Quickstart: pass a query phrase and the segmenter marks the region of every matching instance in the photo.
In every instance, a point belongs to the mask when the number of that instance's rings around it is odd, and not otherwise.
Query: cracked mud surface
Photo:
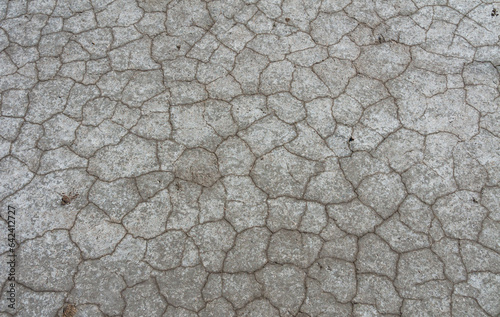
[[[2,285],[0,316],[144,316],[179,317],[238,316],[254,317],[291,316],[500,316],[500,44],[500,3],[484,0],[320,0],[170,0],[0,0],[0,189],[1,209],[0,278]],[[16,207],[17,299],[15,311],[7,306],[9,248],[7,241],[8,205]]]

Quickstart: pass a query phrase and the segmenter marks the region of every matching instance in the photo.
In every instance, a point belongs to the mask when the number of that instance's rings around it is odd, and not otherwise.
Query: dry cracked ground
[[[76,305],[76,317],[123,316],[195,317],[224,316],[268,317],[309,316],[500,316],[500,41],[500,3],[484,0],[212,0],[0,0],[0,189],[1,209],[0,278],[2,282],[0,316],[61,316],[66,305]],[[8,205],[15,208],[16,266],[16,306],[9,309]]]

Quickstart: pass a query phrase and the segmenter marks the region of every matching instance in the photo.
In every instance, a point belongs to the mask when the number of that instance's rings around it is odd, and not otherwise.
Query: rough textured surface
[[[83,0],[0,0],[0,214],[3,239],[0,243],[0,316],[63,316],[253,317],[400,316],[500,316],[500,2],[481,0]],[[8,206],[16,207],[16,309],[8,308]]]

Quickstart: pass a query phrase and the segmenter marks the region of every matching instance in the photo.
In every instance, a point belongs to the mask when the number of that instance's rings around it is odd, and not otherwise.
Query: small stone
[[[74,317],[77,312],[77,310],[76,306],[70,304],[66,306],[63,311],[63,317]]]

